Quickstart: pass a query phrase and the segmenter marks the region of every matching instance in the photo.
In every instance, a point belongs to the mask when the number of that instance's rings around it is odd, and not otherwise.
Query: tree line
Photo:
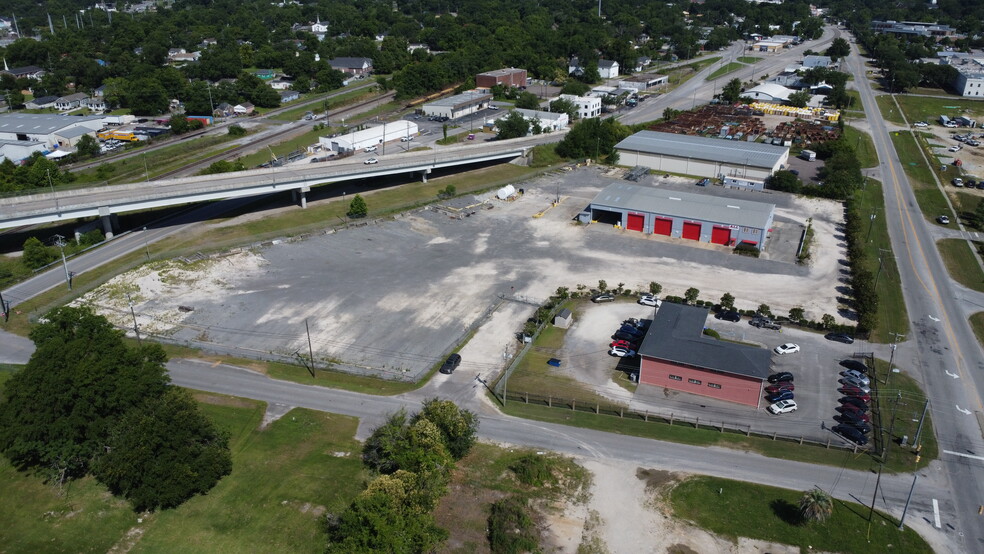
[[[779,7],[746,3],[741,0],[716,0],[690,6],[690,21],[677,6],[636,0],[605,1],[601,19],[590,1],[466,0],[453,7],[424,0],[399,3],[395,11],[391,2],[371,0],[276,6],[262,0],[205,2],[185,0],[153,13],[110,15],[79,0],[47,3],[46,14],[24,4],[18,23],[21,30],[36,30],[43,40],[19,39],[0,51],[11,66],[38,65],[47,71],[40,83],[4,78],[0,85],[15,105],[24,103],[20,91],[31,87],[35,96],[62,95],[71,90],[89,92],[106,83],[110,102],[142,114],[161,114],[174,97],[188,105],[188,113],[203,114],[209,105],[248,101],[260,107],[274,105],[275,91],[251,78],[250,68],[278,69],[294,81],[295,90],[333,90],[345,77],[326,62],[335,57],[371,57],[376,73],[390,74],[399,98],[409,98],[467,81],[477,72],[504,67],[524,67],[534,78],[567,81],[567,60],[575,55],[590,66],[600,59],[617,60],[624,71],[633,69],[639,56],[670,59],[695,57],[703,50],[716,50],[751,32],[781,32],[813,38],[822,31],[822,20],[811,16],[806,3],[792,3]],[[179,68],[166,66],[169,48],[203,52],[200,59]],[[329,25],[324,41],[296,26],[318,19]],[[245,81],[215,88],[210,103],[202,81],[216,82],[236,78]],[[427,48],[408,51],[409,44],[424,44]],[[47,15],[51,14],[55,33],[48,28]],[[203,48],[205,38],[216,42]]]
[[[128,500],[137,511],[176,507],[194,495],[206,493],[233,468],[226,434],[215,428],[187,392],[171,385],[164,366],[167,356],[158,344],[144,344],[133,348],[124,341],[124,334],[87,307],[62,307],[49,312],[29,334],[37,349],[26,365],[6,382],[0,404],[0,450],[18,470],[34,472],[58,486],[90,474],[115,494]]]

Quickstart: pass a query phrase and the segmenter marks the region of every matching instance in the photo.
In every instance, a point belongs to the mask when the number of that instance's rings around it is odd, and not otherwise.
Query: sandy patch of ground
[[[586,504],[568,505],[566,510],[550,518],[551,536],[545,551],[569,553],[585,552],[600,553],[727,553],[742,554],[762,553],[795,554],[799,549],[791,546],[741,538],[736,544],[673,517],[662,497],[683,476],[660,470],[641,468],[633,464],[609,460],[591,459],[579,459],[579,463],[593,473],[593,479],[590,498]]]

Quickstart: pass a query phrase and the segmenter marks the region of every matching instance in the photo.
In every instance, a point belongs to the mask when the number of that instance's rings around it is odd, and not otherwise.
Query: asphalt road
[[[478,406],[468,406],[480,416],[479,437],[486,441],[542,449],[591,458],[620,460],[637,463],[642,467],[711,475],[799,490],[820,486],[838,498],[870,504],[874,491],[876,477],[874,473],[781,460],[725,448],[703,448],[527,420],[505,416],[484,403]],[[423,390],[392,397],[371,396],[351,392],[274,380],[247,370],[191,360],[173,360],[167,365],[173,382],[181,387],[251,398],[282,406],[301,407],[360,417],[359,437],[364,438],[391,413],[401,408],[415,410],[430,392]],[[921,493],[910,506],[906,521],[925,528],[925,522],[934,520],[933,498],[946,498],[948,492],[940,486],[932,467],[920,473],[919,488]],[[899,515],[912,482],[911,475],[882,475],[875,508]],[[473,389],[483,385],[473,380],[455,383],[464,393],[451,396],[473,396]]]
[[[875,96],[856,48],[852,44],[852,54],[846,64],[859,91],[880,162],[877,170],[884,185],[886,219],[900,273],[903,293],[907,306],[910,326],[895,355],[898,365],[915,369],[931,401],[933,422],[941,450],[941,477],[947,480],[946,494],[953,502],[955,513],[943,531],[959,542],[964,552],[984,552],[984,528],[977,510],[984,502],[984,442],[981,428],[973,413],[982,411],[981,395],[984,363],[984,354],[971,329],[953,283],[935,246],[930,225],[920,211],[913,191],[891,142],[889,132],[875,102]],[[915,490],[918,497],[926,494],[921,486]],[[891,327],[894,322],[883,322]]]

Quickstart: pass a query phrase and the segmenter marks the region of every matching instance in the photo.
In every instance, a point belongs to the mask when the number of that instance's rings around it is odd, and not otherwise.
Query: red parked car
[[[854,406],[848,404],[839,406],[835,410],[844,415],[866,422],[870,422],[870,418],[869,414]]]
[[[610,344],[610,348],[619,347],[631,350],[638,350],[635,344],[625,340],[613,340]]]
[[[769,385],[765,387],[765,391],[770,394],[774,394],[784,390],[795,391],[795,386],[793,382],[783,382],[778,384]]]
[[[862,389],[849,385],[845,385],[838,389],[838,393],[839,392],[845,395],[858,397],[865,396],[869,396]]]

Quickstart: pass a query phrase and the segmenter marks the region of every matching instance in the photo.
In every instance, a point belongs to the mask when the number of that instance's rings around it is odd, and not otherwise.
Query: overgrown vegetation
[[[473,412],[459,409],[452,401],[435,399],[425,401],[421,411],[411,416],[402,410],[394,414],[366,440],[363,450],[362,463],[376,475],[346,510],[327,519],[327,552],[425,552],[431,550],[447,538],[447,531],[436,525],[432,512],[440,499],[445,494],[456,462],[466,455],[474,443],[478,424]]]
[[[123,333],[87,308],[62,307],[51,312],[29,333],[37,348],[27,365],[5,384],[0,410],[0,449],[17,469],[34,472],[60,486],[91,474],[115,493],[129,500],[139,511],[175,507],[194,495],[207,492],[232,468],[227,436],[216,430],[181,390],[168,386],[164,351],[154,343],[133,348],[124,343]]]

